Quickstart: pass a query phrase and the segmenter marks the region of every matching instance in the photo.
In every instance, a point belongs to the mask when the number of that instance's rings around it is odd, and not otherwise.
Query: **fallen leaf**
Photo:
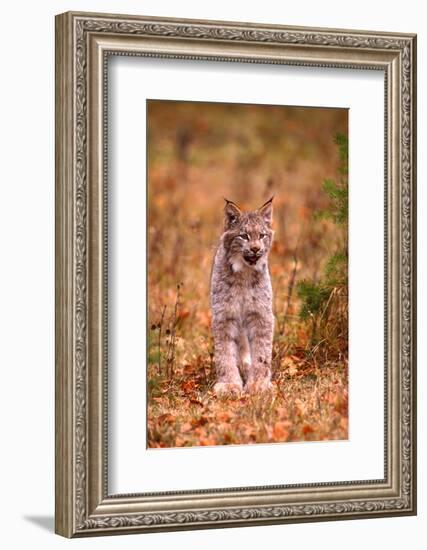
[[[289,436],[288,423],[283,422],[279,421],[274,424],[273,429],[272,435],[274,441],[285,441],[287,440]]]
[[[231,412],[227,411],[219,411],[221,412],[217,413],[216,417],[219,422],[225,422],[225,423],[229,422],[234,415]]]
[[[208,423],[208,419],[204,416],[201,416],[201,417],[197,419],[195,418],[191,419],[191,425],[194,427],[202,426]]]
[[[311,425],[307,423],[303,426],[302,430],[305,435],[306,435],[313,432],[314,431]]]
[[[160,424],[167,423],[173,423],[176,419],[176,417],[169,413],[164,413],[166,414],[163,414],[158,417],[158,421]]]
[[[200,445],[203,446],[212,446],[217,444],[215,443],[217,443],[215,438],[210,436],[211,437],[201,437],[200,440]]]
[[[192,431],[192,426],[190,422],[186,422],[181,425],[181,431],[182,433],[186,433]]]
[[[225,433],[223,437],[226,444],[230,444],[234,442],[234,438],[232,437],[230,433]]]
[[[181,384],[181,389],[186,392],[190,392],[194,390],[196,386],[196,382],[192,379],[186,381]]]

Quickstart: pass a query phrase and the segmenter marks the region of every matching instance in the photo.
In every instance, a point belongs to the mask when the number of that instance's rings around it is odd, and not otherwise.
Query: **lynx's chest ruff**
[[[262,273],[256,273],[252,272],[247,278],[242,271],[234,272],[227,282],[229,283],[224,289],[222,299],[224,306],[237,318],[244,323],[246,318],[252,315],[257,311],[265,311],[271,308],[272,299],[271,284],[267,269]]]

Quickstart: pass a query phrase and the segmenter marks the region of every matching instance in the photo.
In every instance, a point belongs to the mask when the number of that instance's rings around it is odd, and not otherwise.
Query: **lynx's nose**
[[[251,245],[250,249],[252,253],[257,254],[260,250],[260,246],[255,244]]]

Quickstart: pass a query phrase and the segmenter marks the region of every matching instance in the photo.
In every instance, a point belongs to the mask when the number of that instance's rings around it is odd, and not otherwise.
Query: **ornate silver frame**
[[[415,191],[416,35],[308,28],[84,13],[66,13],[56,17],[56,509],[56,532],[66,537],[310,521],[407,515],[416,514],[416,344],[415,335],[416,248]],[[386,355],[385,376],[386,412],[385,479],[273,487],[247,487],[238,489],[148,494],[109,495],[106,475],[107,459],[106,446],[107,430],[105,316],[106,300],[104,278],[106,255],[105,247],[106,63],[107,55],[130,55],[255,63],[289,64],[324,67],[366,68],[385,72],[386,259]]]

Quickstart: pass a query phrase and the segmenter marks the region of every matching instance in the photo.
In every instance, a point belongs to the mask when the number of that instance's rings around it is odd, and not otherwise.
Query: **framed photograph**
[[[416,35],[409,34],[324,29],[67,12],[56,17],[56,533],[69,537],[407,515],[416,514],[416,262],[415,203]]]

